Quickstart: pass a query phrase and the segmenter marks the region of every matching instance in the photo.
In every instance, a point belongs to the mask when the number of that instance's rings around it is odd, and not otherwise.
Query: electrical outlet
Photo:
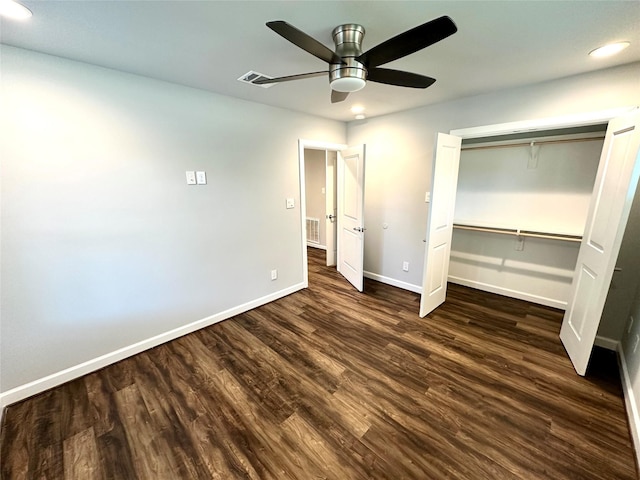
[[[405,261],[404,260],[402,268],[404,270],[402,271],[408,272],[409,270],[409,262]]]
[[[524,247],[524,237],[522,236],[518,236],[516,237],[515,250],[518,251],[523,251]]]
[[[273,269],[275,270],[271,270],[271,279],[272,281],[277,279],[278,275],[277,269]]]
[[[634,355],[638,346],[638,344],[640,340],[640,336],[637,334],[636,333],[634,340],[634,344],[633,351]]]
[[[630,333],[631,330],[634,322],[634,318],[631,314],[628,323],[627,333]]]

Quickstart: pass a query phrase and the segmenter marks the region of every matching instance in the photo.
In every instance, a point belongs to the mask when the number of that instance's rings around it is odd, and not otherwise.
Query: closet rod
[[[584,137],[586,138],[568,139],[554,140],[538,141],[532,140],[528,142],[516,143],[511,144],[493,145],[467,146],[461,146],[462,151],[487,149],[521,147],[522,146],[530,147],[532,144],[535,145],[552,144],[569,143],[591,141],[596,140],[600,140],[604,139],[604,135],[598,135],[600,136]]]
[[[566,235],[541,232],[529,231],[517,229],[496,228],[457,224],[453,223],[453,227],[458,229],[494,233],[538,238],[549,239],[553,239],[574,242],[581,242],[582,237],[578,236]]]

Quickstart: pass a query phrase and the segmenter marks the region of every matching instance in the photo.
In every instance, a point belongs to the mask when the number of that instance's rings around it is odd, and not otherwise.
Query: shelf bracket
[[[530,146],[529,158],[528,162],[527,169],[536,169],[538,165],[539,152],[540,146],[535,143],[535,141],[531,141]]]
[[[518,251],[523,251],[524,247],[524,237],[521,233],[519,227],[516,232],[516,237],[515,250]]]

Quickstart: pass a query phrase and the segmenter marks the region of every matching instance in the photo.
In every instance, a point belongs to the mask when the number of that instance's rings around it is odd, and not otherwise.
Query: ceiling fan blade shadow
[[[395,70],[382,68],[372,68],[368,70],[367,77],[368,81],[398,86],[423,89],[432,85],[436,80],[433,78],[409,72]]]
[[[331,94],[331,103],[338,103],[343,101],[348,97],[349,93],[350,92],[340,92],[332,89]]]
[[[328,74],[328,71],[321,71],[317,72],[313,72],[307,73],[288,76],[274,78],[270,79],[266,79],[256,80],[251,83],[258,85],[268,84],[275,83],[279,83],[289,81],[302,79],[316,77]]]
[[[357,60],[368,68],[372,68],[398,59],[418,51],[440,41],[456,32],[457,28],[454,22],[447,16],[442,16],[398,35],[372,48],[358,57]]]
[[[265,25],[290,42],[318,58],[328,63],[343,63],[341,58],[337,54],[321,43],[312,37],[284,21],[270,21]]]

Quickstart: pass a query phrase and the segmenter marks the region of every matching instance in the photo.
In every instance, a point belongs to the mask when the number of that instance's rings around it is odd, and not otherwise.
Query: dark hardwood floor
[[[451,285],[447,302],[425,319],[418,318],[419,295],[367,280],[364,294],[354,291],[334,270],[323,266],[323,252],[311,249],[308,289],[148,351],[7,408],[0,436],[1,479],[338,479],[636,479],[636,471],[615,357],[599,353],[587,378],[577,377],[558,339],[561,311]]]

